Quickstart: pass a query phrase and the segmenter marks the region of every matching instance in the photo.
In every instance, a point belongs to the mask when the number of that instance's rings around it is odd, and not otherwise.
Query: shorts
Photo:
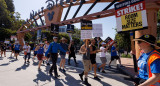
[[[47,54],[47,58],[50,58],[50,54]]]
[[[91,57],[90,60],[91,60],[91,64],[96,64],[96,57]]]
[[[20,50],[15,50],[15,53],[18,54],[19,54]]]
[[[1,49],[1,51],[6,51],[6,49]]]
[[[84,72],[89,72],[92,68],[91,61],[89,60],[83,60]]]
[[[65,59],[65,55],[60,55],[61,57],[61,59]]]
[[[37,52],[34,52],[34,56],[38,55],[37,54]]]
[[[38,60],[42,60],[44,55],[42,54],[37,54],[37,56]]]
[[[107,60],[106,57],[100,57],[100,59],[102,63],[102,64],[106,64]]]
[[[111,60],[112,62],[115,58],[116,60],[121,58],[118,57],[120,56],[111,56]]]

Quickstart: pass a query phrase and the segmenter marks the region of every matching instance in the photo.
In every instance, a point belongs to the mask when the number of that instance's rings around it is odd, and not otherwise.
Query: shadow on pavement
[[[0,57],[0,60],[3,60],[3,57]]]
[[[36,74],[37,78],[33,80],[37,85],[38,86],[43,86],[39,84],[39,81],[43,81],[43,82],[47,81],[51,82],[51,79],[52,77],[48,75],[41,71],[38,71],[38,72],[37,76]]]
[[[23,65],[15,70],[15,71],[19,71],[23,69],[24,70],[26,70],[27,66],[28,68],[30,64],[23,64]]]
[[[5,64],[0,64],[0,66],[6,66],[10,64],[11,63],[3,63]]]

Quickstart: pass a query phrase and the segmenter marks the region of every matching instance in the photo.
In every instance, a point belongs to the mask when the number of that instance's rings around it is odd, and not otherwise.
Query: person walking
[[[90,58],[92,66],[93,68],[94,66],[94,78],[95,80],[99,80],[100,82],[100,79],[98,78],[96,73],[97,69],[96,58],[96,54],[98,51],[95,45],[96,42],[95,39],[91,39],[90,50]]]
[[[33,61],[34,61],[36,56],[37,56],[37,51],[36,47],[38,46],[36,43],[33,49],[34,53]]]
[[[26,43],[27,47],[27,55],[25,55],[25,64],[27,59],[28,64],[29,63],[31,62],[29,61],[31,56],[31,45],[30,47],[29,43]]]
[[[138,67],[139,69],[137,77],[135,80],[136,86],[138,85],[139,86],[160,86],[160,64],[159,66],[160,62],[160,52],[159,52],[155,49],[160,49],[160,47],[156,45],[156,39],[153,35],[145,34],[147,35],[142,35],[141,37],[134,39],[138,45],[140,49],[141,50],[143,51],[141,55],[138,60]]]
[[[62,51],[62,52],[66,53],[68,51],[66,51],[60,46],[61,45],[57,43],[58,39],[57,37],[53,37],[54,42],[50,44],[48,49],[46,53],[45,54],[46,59],[48,54],[50,51],[52,60],[52,65],[49,71],[49,73],[52,77],[53,76],[52,72],[54,69],[54,73],[56,79],[57,78],[61,75],[58,75],[57,68],[57,64],[56,66],[58,55],[58,50]]]
[[[14,43],[12,43],[11,46],[11,55],[10,55],[12,58],[12,54],[16,53],[14,51]]]
[[[46,41],[46,44],[44,46],[44,52],[46,52],[48,50],[49,46],[50,45],[48,41]],[[47,65],[51,65],[49,63],[50,53],[48,53],[47,58],[48,56],[47,61]]]
[[[60,50],[61,61],[60,62],[60,66],[59,70],[65,72],[65,68],[64,70],[65,64],[65,59],[66,53],[61,51]],[[68,45],[66,44],[67,40],[64,38],[62,38],[61,41],[60,46],[61,44],[61,46],[64,50],[68,51]],[[62,66],[63,69],[61,69]]]
[[[101,43],[102,46],[100,48],[100,52],[101,50],[100,55],[100,59],[102,63],[103,64],[99,66],[98,70],[100,73],[102,67],[102,73],[106,73],[104,69],[105,69],[106,64],[107,60],[106,57],[106,53],[108,49],[108,47],[106,48],[105,49],[106,43],[104,42]]]
[[[16,60],[18,60],[18,56],[20,51],[20,46],[18,42],[17,41],[14,47]]]
[[[83,54],[83,58],[82,63],[83,61],[84,71],[80,74],[79,75],[81,80],[83,81],[83,75],[85,75],[85,81],[83,83],[88,86],[92,86],[90,85],[92,84],[88,83],[88,74],[92,67],[90,57],[90,53],[89,42],[91,41],[87,40],[84,40],[85,44],[82,45],[80,49],[80,53]]]
[[[3,43],[1,45],[1,58],[4,53],[4,57],[6,57],[6,45],[7,44]]]
[[[109,68],[111,68],[111,66],[110,66],[112,61],[115,59],[119,61],[120,66],[122,67],[120,58],[117,53],[117,50],[119,49],[116,48],[117,44],[117,42],[115,42],[112,47],[111,50],[111,61],[109,63]]]
[[[68,48],[69,52],[68,61],[68,65],[71,65],[70,62],[71,57],[75,58],[74,59],[74,60],[76,67],[78,63],[77,63],[76,59],[75,50],[76,50],[75,45],[73,39],[70,43]]]
[[[38,70],[40,71],[42,69],[40,68],[43,60],[44,54],[43,56],[44,52],[44,48],[43,45],[45,44],[41,43],[40,44],[40,45],[36,47],[37,53],[37,57],[39,61],[38,66]]]

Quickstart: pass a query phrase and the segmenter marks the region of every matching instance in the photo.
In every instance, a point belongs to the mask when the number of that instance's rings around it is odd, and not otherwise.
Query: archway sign
[[[29,14],[30,16],[30,18],[26,20],[26,22],[21,26],[17,32],[17,37],[20,44],[23,45],[23,42],[24,34],[28,32],[33,32],[39,30],[51,28],[51,24],[52,24],[56,25],[61,26],[69,24],[78,23],[82,21],[83,20],[91,21],[92,20],[107,17],[111,16],[116,15],[114,7],[113,9],[109,9],[113,4],[117,2],[121,2],[125,0],[48,0],[45,2],[47,5],[47,7],[42,7],[37,11],[33,11]],[[107,2],[111,3],[105,7],[102,11],[90,14],[88,14],[93,8],[97,3],[105,3]],[[144,3],[146,4],[146,8],[148,7],[159,6],[160,3],[159,0],[145,0]],[[85,14],[79,17],[76,17],[81,8],[84,4],[92,4],[86,12],[83,13]],[[76,11],[72,13],[74,13],[73,17],[71,19],[67,19],[69,13],[72,6],[75,6],[78,5],[78,7]],[[62,13],[64,8],[67,8],[67,12],[66,12],[64,17],[62,20]],[[42,25],[38,25],[37,20],[40,20]],[[142,1],[140,0],[129,0],[132,1]],[[45,21],[42,20],[42,17],[46,18],[45,19]],[[127,21],[122,23],[123,25],[123,23],[127,25]],[[34,25],[33,27],[33,23],[37,26],[35,27]],[[123,17],[120,18],[123,19]],[[157,5],[152,5],[155,4]],[[139,11],[138,14],[139,16]],[[125,27],[127,27],[126,25]]]

